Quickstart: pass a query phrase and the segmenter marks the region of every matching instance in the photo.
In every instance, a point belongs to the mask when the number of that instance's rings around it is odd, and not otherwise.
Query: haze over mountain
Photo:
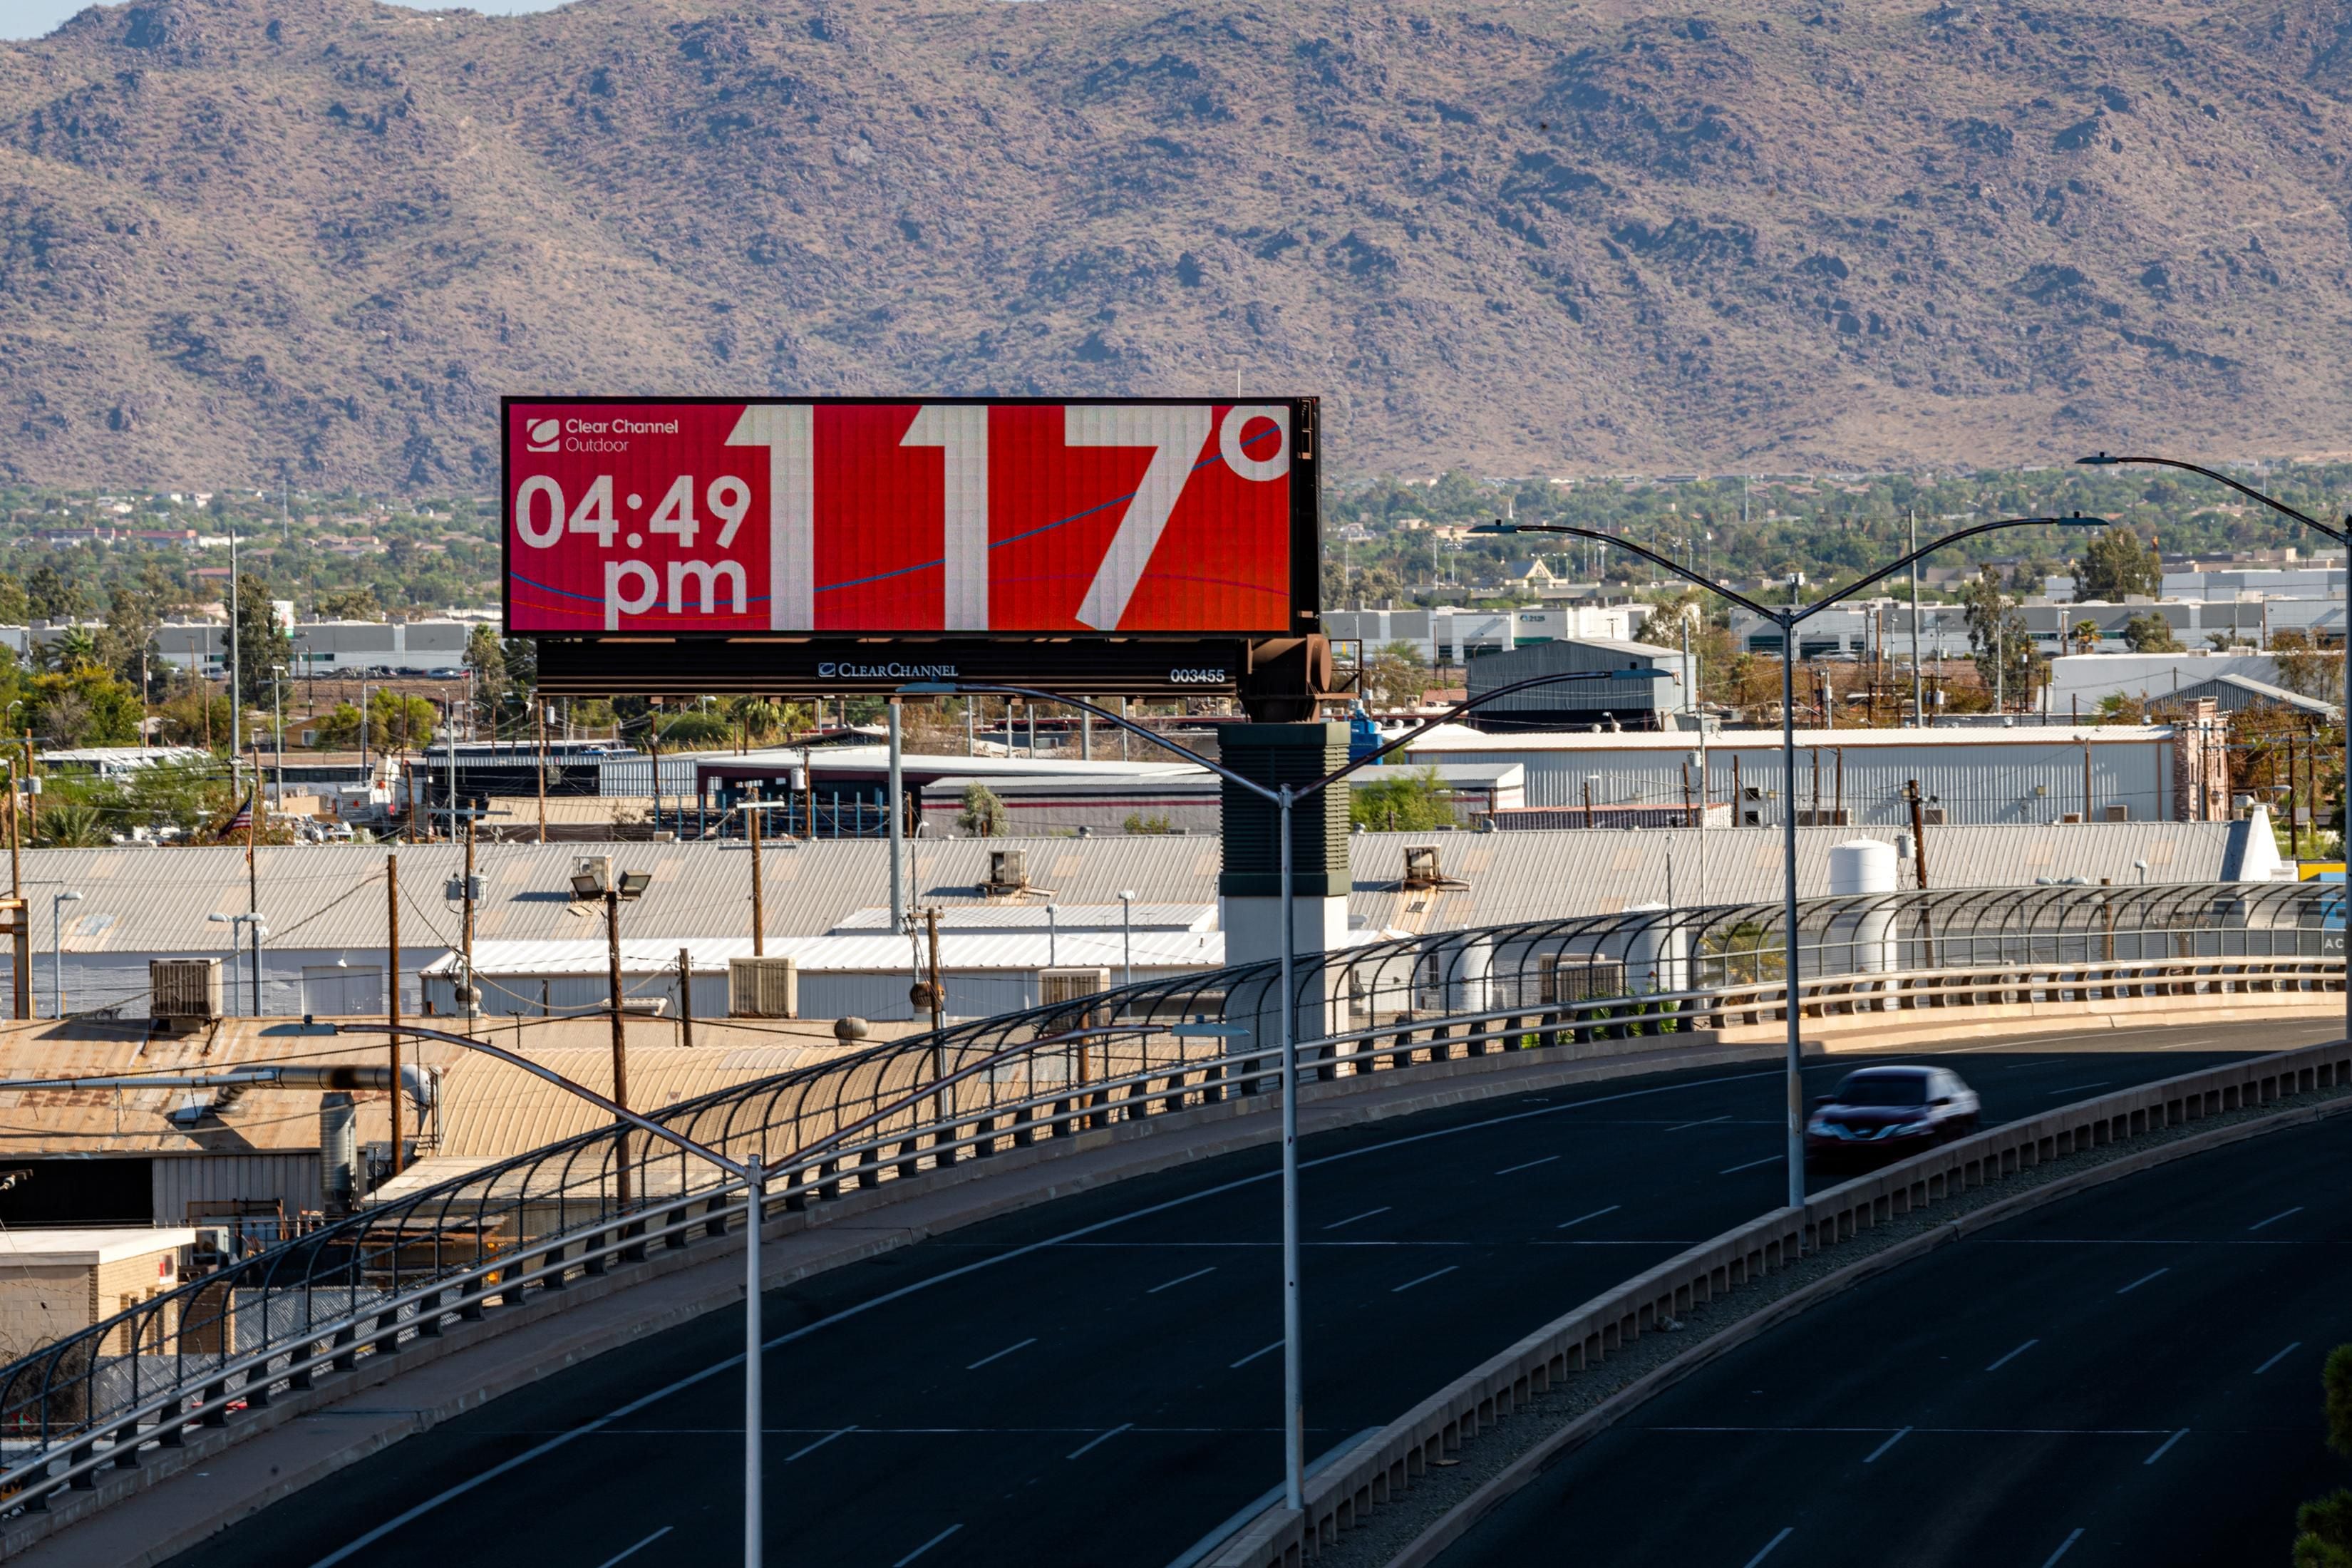
[[[494,409],[501,392],[1187,394],[1318,393],[1328,398],[1327,452],[1341,473],[1675,471],[2032,461],[2124,441],[2216,456],[2352,450],[2352,228],[2347,216],[2352,5],[2307,0],[2090,5],[1450,5],[1367,0],[1189,6],[1155,0],[586,1],[541,16],[427,15],[360,0],[163,0],[88,10],[48,37],[0,50],[0,470],[36,481],[202,483],[275,477],[419,490],[495,484]]]

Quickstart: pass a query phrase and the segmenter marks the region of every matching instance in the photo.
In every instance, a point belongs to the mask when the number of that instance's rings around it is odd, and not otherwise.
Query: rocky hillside
[[[524,18],[415,13],[359,0],[157,0],[90,9],[44,40],[0,47],[0,470],[43,481],[207,483],[273,476],[431,490],[493,480],[495,398],[507,391],[849,392],[1318,392],[1330,400],[1328,450],[1343,472],[1706,470],[2040,460],[2127,441],[2216,455],[2352,450],[2351,4],[1797,4],[1427,5],[1412,0],[1283,0],[1202,7],[1159,0],[590,0]]]

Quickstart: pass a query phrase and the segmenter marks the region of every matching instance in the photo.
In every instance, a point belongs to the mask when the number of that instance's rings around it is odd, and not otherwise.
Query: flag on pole
[[[255,792],[250,792],[223,832],[235,833],[250,829],[253,824],[253,814],[255,803]]]

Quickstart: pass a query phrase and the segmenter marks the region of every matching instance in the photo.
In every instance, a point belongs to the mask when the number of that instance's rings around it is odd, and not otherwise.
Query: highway
[[[2326,1451],[2318,1373],[2326,1353],[2352,1334],[2352,1195],[2342,1179],[2352,1152],[2352,1119],[2339,1118],[2190,1159],[2061,1201],[1867,1282],[1727,1355],[1554,1466],[1440,1557],[1442,1568],[1539,1563],[1717,1564],[1738,1568],[2006,1563],[2059,1568],[2287,1563],[2296,1506],[2352,1481],[2352,1466]]]
[[[768,1548],[778,1561],[886,1565],[1165,1563],[1280,1479],[1276,1152],[1266,1147],[1076,1194],[768,1294]],[[1611,1284],[1779,1203],[1783,1183],[1780,1069],[1763,1063],[1551,1090],[1321,1134],[1303,1143],[1309,1454],[1383,1423],[1488,1353]],[[533,1385],[314,1486],[174,1560],[187,1567],[415,1563],[429,1542],[502,1542],[498,1554],[592,1568],[708,1563],[739,1554],[740,1319],[723,1311]],[[2127,1031],[1930,1052],[1979,1089],[1989,1122],[2339,1031],[2313,1022]],[[1814,1093],[1858,1063],[1850,1056],[1809,1070]],[[397,1382],[362,1403],[396,1403]]]

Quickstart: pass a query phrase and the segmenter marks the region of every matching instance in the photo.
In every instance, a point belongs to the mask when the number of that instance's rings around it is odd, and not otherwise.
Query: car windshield
[[[1858,1074],[1848,1078],[1840,1085],[1833,1097],[1838,1104],[1866,1107],[1892,1107],[1923,1105],[1927,1101],[1926,1077],[1918,1074]]]

